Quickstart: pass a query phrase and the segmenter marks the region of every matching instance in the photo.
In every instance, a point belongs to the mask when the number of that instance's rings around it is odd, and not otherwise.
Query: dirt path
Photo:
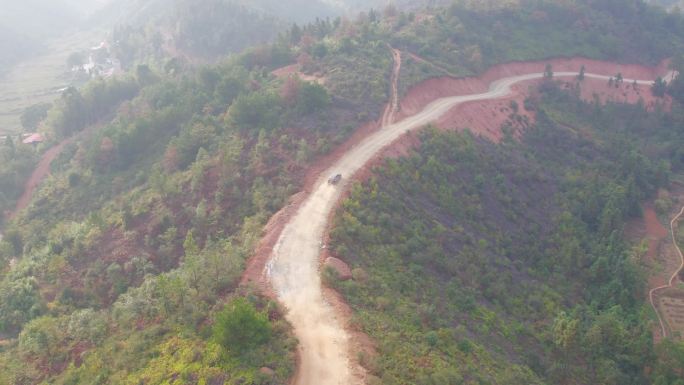
[[[35,191],[42,180],[47,176],[50,171],[50,163],[60,154],[64,147],[73,141],[78,135],[76,135],[61,142],[45,152],[34,170],[24,186],[24,190],[17,202],[13,211],[7,215],[7,219],[10,220],[14,218],[20,211],[26,208],[29,204]]]
[[[275,293],[288,310],[287,317],[294,327],[295,333],[299,340],[300,365],[295,378],[295,385],[344,385],[361,383],[360,379],[352,374],[358,372],[352,368],[349,349],[349,336],[332,308],[324,299],[318,268],[318,260],[323,236],[329,215],[352,176],[369,162],[383,149],[409,131],[422,127],[434,121],[456,106],[466,102],[503,98],[511,94],[511,87],[516,83],[543,78],[542,72],[502,78],[491,83],[488,91],[477,94],[440,98],[425,106],[421,111],[398,122],[384,127],[366,137],[342,156],[329,168],[320,175],[311,192],[284,227],[273,249],[271,258],[266,265],[264,273],[270,280]],[[327,176],[340,173],[345,177],[339,185],[333,186],[327,183]],[[555,72],[554,77],[575,77],[578,72]],[[612,76],[587,73],[584,77],[607,80]],[[653,80],[636,80],[640,84],[652,84]],[[624,79],[631,83],[634,79]]]
[[[399,50],[395,49],[390,46],[393,55],[394,65],[391,77],[391,90],[390,101],[385,109],[381,122],[381,127],[388,126],[394,122],[396,112],[398,111],[399,106],[398,85],[398,81],[401,69],[401,53]]]
[[[679,256],[681,263],[679,267],[671,276],[667,284],[654,288],[649,291],[649,300],[655,312],[659,322],[661,330],[661,337],[667,337],[667,329],[664,321],[656,304],[654,299],[658,291],[673,287],[675,281],[677,277],[684,268],[684,256],[677,243],[675,229],[675,224],[684,213],[684,207],[682,207],[678,214],[670,221],[670,228],[673,245]]]

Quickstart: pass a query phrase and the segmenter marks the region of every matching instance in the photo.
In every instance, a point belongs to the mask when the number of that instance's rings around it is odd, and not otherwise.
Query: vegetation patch
[[[365,364],[373,374],[387,384],[496,383],[656,383],[668,370],[647,373],[642,370],[672,347],[653,349],[642,276],[620,231],[626,218],[640,214],[640,202],[666,184],[671,170],[682,170],[676,153],[683,139],[670,130],[674,114],[647,113],[642,106],[585,104],[569,93],[546,84],[536,105],[537,123],[525,132],[520,142],[508,138],[498,145],[465,133],[445,133],[430,129],[422,133],[422,146],[408,157],[387,161],[369,181],[355,186],[337,214],[331,242],[334,252],[356,269],[366,272],[367,280],[333,281],[351,304],[359,327],[379,342],[379,355]],[[582,132],[567,127],[570,120],[582,128]]]

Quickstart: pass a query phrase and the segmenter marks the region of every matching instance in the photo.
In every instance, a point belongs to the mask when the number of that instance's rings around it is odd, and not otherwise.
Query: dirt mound
[[[337,275],[337,278],[343,281],[352,279],[352,273],[350,267],[346,263],[339,259],[334,257],[328,257],[324,263],[324,267],[332,269]]]

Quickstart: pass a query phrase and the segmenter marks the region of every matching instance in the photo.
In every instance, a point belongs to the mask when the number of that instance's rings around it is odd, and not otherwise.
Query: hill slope
[[[644,283],[620,232],[625,219],[639,213],[639,203],[668,181],[667,158],[676,170],[682,170],[678,160],[668,158],[684,138],[671,132],[670,117],[651,116],[638,106],[584,104],[570,94],[548,86],[535,106],[538,122],[524,133],[520,142],[508,139],[499,145],[467,134],[441,133],[431,129],[420,135],[421,147],[407,157],[388,161],[374,172],[369,181],[355,187],[338,212],[330,240],[335,254],[350,263],[355,279],[342,283],[329,271],[328,280],[345,295],[354,310],[357,325],[378,342],[378,356],[366,356],[362,362],[384,383],[415,383],[428,384],[482,382],[502,384],[533,383],[603,383],[640,384],[656,380],[661,373],[644,374],[643,368],[654,364],[649,319],[645,314]]]
[[[0,383],[164,384],[180,378],[189,383],[285,383],[294,371],[295,342],[279,307],[252,290],[238,287],[239,279],[269,217],[287,204],[290,196],[304,187],[306,172],[353,133],[353,129],[377,118],[389,96],[393,60],[388,42],[402,50],[403,90],[425,78],[448,72],[471,75],[498,61],[547,57],[567,51],[619,60],[660,61],[671,52],[657,44],[638,57],[631,51],[646,41],[640,29],[623,26],[646,14],[643,26],[669,19],[664,13],[632,6],[615,15],[594,2],[580,1],[553,8],[551,16],[529,25],[538,3],[492,13],[470,8],[435,9],[422,13],[367,14],[355,20],[321,20],[292,28],[273,44],[254,47],[221,63],[196,67],[164,55],[117,78],[94,80],[81,89],[69,89],[57,100],[46,121],[47,146],[74,137],[51,165],[51,174],[34,194],[31,204],[6,224],[0,248]],[[544,381],[566,369],[596,378],[636,376],[642,358],[652,353],[633,293],[639,285],[624,254],[623,242],[586,229],[617,227],[634,203],[664,182],[648,173],[661,171],[661,165],[640,156],[643,127],[656,127],[661,137],[652,156],[667,156],[674,168],[679,167],[676,146],[680,143],[670,115],[645,115],[638,108],[599,113],[573,99],[553,94],[538,106],[550,116],[520,144],[493,145],[474,138],[434,134],[424,158],[397,165],[401,179],[388,171],[382,203],[375,202],[374,186],[356,188],[353,198],[365,205],[345,208],[354,217],[342,216],[336,251],[370,274],[368,285],[354,282],[341,285],[359,313],[359,323],[384,346],[380,360],[365,362],[371,371],[391,383],[447,383],[451,379]],[[546,334],[555,317],[572,326],[575,320],[607,338],[624,356],[592,351],[602,366],[587,375],[579,350],[560,351]],[[1,144],[3,208],[10,209],[36,153],[7,140]],[[595,51],[591,34],[545,34],[557,25],[572,32],[572,22],[557,23],[557,13],[577,7],[576,22],[593,11],[609,20],[606,36],[614,37],[622,48],[604,53]],[[556,123],[566,106],[573,117],[592,116],[606,127],[582,121],[602,142],[570,133]],[[552,207],[567,204],[570,237],[580,243],[527,244],[554,234],[565,217]],[[447,272],[453,275],[456,303],[431,303]],[[390,203],[417,228],[391,227],[392,220],[373,210]],[[372,259],[417,257],[399,271],[373,270]],[[597,219],[576,206],[588,196],[595,207],[610,203],[614,209]],[[683,40],[678,31],[655,29],[652,35],[679,48]],[[131,40],[140,39],[144,50],[161,41],[131,25]],[[191,25],[214,25],[222,20],[205,7]],[[523,36],[512,48],[493,39],[494,34]],[[381,247],[396,254],[376,252],[377,233],[396,241]],[[546,251],[567,245],[558,267]],[[401,342],[410,340],[422,359],[414,362]],[[532,217],[508,205],[514,201],[534,208]],[[473,32],[456,28],[471,19],[483,25]],[[243,331],[232,322],[243,317],[257,327]],[[509,15],[516,20],[498,30],[488,28]],[[472,370],[456,373],[451,368],[455,362],[474,365]],[[577,280],[563,281],[558,275],[578,268]],[[559,356],[560,368],[544,360],[546,351]],[[548,147],[566,144],[565,153],[546,154]],[[633,145],[630,134],[608,135],[625,127],[635,130]],[[635,176],[634,183],[610,178],[620,173]],[[459,167],[462,156],[481,177]],[[594,160],[603,167],[594,175],[586,164]],[[591,18],[588,30],[600,31],[603,24]],[[353,218],[365,218],[360,238]],[[409,52],[434,64],[408,61]],[[450,173],[448,186],[436,184],[443,173]],[[422,248],[435,235],[439,248]],[[454,222],[464,218],[470,222],[461,231]],[[225,41],[217,38],[210,47],[226,48]],[[255,25],[273,20],[261,13]],[[452,201],[455,196],[469,203],[466,208]],[[240,341],[231,329],[252,337]],[[517,288],[514,278],[533,283]],[[555,169],[541,168],[547,157]],[[593,266],[597,254],[609,258]],[[218,31],[229,31],[242,24],[231,24]],[[394,201],[390,195],[404,195],[406,200]],[[473,272],[464,277],[459,264]],[[451,142],[454,152],[438,145]],[[396,288],[396,277],[420,280],[401,281]],[[392,330],[373,328],[381,322]],[[445,263],[444,255],[460,256]],[[533,291],[537,282],[545,293]],[[602,48],[616,42],[595,43]]]

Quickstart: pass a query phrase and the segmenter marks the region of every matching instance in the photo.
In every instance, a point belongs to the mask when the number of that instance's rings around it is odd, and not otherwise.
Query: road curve
[[[677,243],[674,225],[684,213],[684,205],[677,215],[670,221],[670,230],[673,244],[680,258],[680,266],[671,276],[667,284],[654,288],[649,291],[649,300],[655,312],[658,319],[661,330],[661,337],[663,338],[667,337],[667,331],[664,320],[661,316],[658,308],[655,303],[654,299],[657,292],[663,289],[673,287],[676,278],[684,268],[684,255]]]
[[[294,385],[350,385],[361,381],[353,377],[349,355],[349,336],[342,326],[333,309],[323,297],[319,270],[318,258],[328,218],[350,177],[367,163],[385,147],[409,131],[426,125],[438,119],[449,110],[462,103],[483,100],[503,98],[511,94],[511,86],[517,83],[543,78],[542,72],[504,78],[492,83],[485,93],[441,98],[429,104],[420,112],[401,121],[382,128],[367,137],[346,153],[332,166],[321,174],[308,197],[286,225],[273,249],[272,255],[264,270],[282,304],[288,309],[287,318],[292,324],[299,343],[300,362]],[[327,184],[327,176],[340,173],[345,177],[337,187]],[[576,72],[556,72],[554,78],[578,76]],[[584,77],[589,78],[608,80],[611,76],[586,73]],[[654,80],[637,80],[638,84],[652,84]],[[623,79],[627,83],[632,83],[634,79]]]

